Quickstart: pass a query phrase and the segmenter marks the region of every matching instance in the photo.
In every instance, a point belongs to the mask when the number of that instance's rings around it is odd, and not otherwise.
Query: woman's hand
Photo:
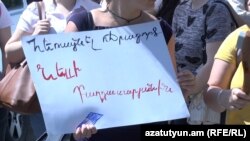
[[[249,104],[250,104],[250,95],[248,95],[240,89],[236,88],[235,88],[231,89],[232,90],[222,92],[221,95],[217,95],[219,96],[218,99],[218,103],[221,103],[221,107],[222,106],[227,109],[232,110],[239,110],[245,107]]]
[[[177,78],[180,86],[183,92],[184,96],[185,99],[189,98],[187,97],[189,96],[194,93],[191,91],[193,91],[195,87],[195,77],[192,72],[187,70],[184,70],[177,73]]]
[[[32,35],[47,34],[49,32],[51,24],[50,26],[50,20],[48,19],[42,19],[44,20],[40,20],[36,23],[35,28],[35,29]]]
[[[96,127],[92,124],[86,123],[88,124],[82,124],[82,126],[77,128],[75,134],[74,132],[73,136],[75,140],[79,140],[85,138],[90,138],[93,134],[97,133]]]

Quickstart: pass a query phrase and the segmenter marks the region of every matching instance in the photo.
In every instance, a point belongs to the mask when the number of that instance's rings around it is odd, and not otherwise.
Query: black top
[[[68,23],[69,21],[74,22],[79,32],[80,31],[97,30],[102,29],[115,28],[113,27],[95,26],[93,20],[92,14],[84,9],[83,8],[79,8],[79,9],[74,10],[71,14],[68,19]],[[161,18],[159,19],[161,27],[163,31],[166,42],[167,43],[168,43],[172,35],[172,30],[170,26],[166,21]]]

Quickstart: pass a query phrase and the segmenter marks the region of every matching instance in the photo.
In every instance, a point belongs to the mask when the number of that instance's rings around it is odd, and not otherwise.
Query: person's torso
[[[230,88],[242,88],[243,86],[243,69],[242,64],[239,60],[240,58],[238,54],[237,56],[237,51],[238,51],[236,46],[237,44],[238,37],[240,33],[240,32],[244,32],[250,29],[247,25],[243,26],[238,29],[228,37],[227,42],[224,42],[221,46],[215,57],[215,58],[223,60],[231,64],[236,64],[237,68],[234,74],[230,84]],[[245,108],[241,110],[239,110],[227,111],[226,122],[226,124],[250,124],[250,105]]]
[[[250,125],[250,105],[240,110],[228,111],[227,113],[226,124],[245,124]],[[241,61],[239,65],[238,63],[238,67],[232,79],[230,86],[230,88],[243,88],[243,82],[244,78],[243,73],[244,75],[243,68]],[[248,26],[244,26],[241,28],[243,32],[245,32],[250,29]],[[239,35],[235,35],[236,42],[237,42],[238,36]],[[240,59],[240,58],[236,56],[236,59]],[[235,44],[236,47],[236,43]]]
[[[176,36],[176,44],[175,48],[176,52],[176,60],[178,69],[186,69],[191,71],[194,73],[204,61],[205,57],[203,54],[203,49],[207,42],[212,42],[217,40],[222,40],[232,31],[231,27],[224,30],[231,30],[227,33],[223,33],[219,30],[215,29],[210,29],[210,28],[215,28],[214,24],[221,24],[221,21],[216,21],[217,16],[213,18],[213,13],[217,7],[217,13],[218,7],[222,5],[219,5],[214,6],[214,0],[210,0],[199,9],[192,9],[192,4],[190,0],[189,1],[185,1],[179,4],[175,11],[174,20],[172,27],[174,32]],[[231,22],[231,18],[230,20],[224,22]],[[210,32],[206,30],[212,30]],[[217,32],[212,31],[218,31]]]

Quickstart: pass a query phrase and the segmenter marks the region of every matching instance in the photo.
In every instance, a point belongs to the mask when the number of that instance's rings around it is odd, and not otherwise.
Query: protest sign
[[[91,121],[99,129],[130,125],[183,118],[189,116],[185,102],[178,84],[165,40],[159,21],[155,21],[142,24],[121,27],[109,29],[92,31],[33,36],[28,36],[22,39],[24,51],[31,73],[42,109],[45,122],[48,132],[58,134],[74,132],[77,126],[82,123]]]

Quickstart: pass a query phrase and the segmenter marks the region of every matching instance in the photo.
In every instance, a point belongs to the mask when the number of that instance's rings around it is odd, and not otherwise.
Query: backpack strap
[[[225,6],[227,9],[230,15],[230,16],[236,27],[237,28],[244,24],[244,23],[237,14],[232,8],[226,1],[223,1],[215,0],[213,3],[221,4]],[[203,50],[202,48],[203,56],[203,64],[205,64],[207,60],[206,51],[206,42],[205,40],[207,35],[206,28],[207,30],[206,19],[208,18],[205,18],[205,23],[204,25],[205,33],[201,38],[203,42]],[[240,50],[237,51],[237,57],[239,53],[238,52],[240,52]],[[237,61],[238,65],[240,61]],[[242,59],[238,59],[236,60],[240,60]]]
[[[224,5],[227,9],[231,17],[237,28],[240,27],[240,26],[236,19],[235,18],[235,17],[232,10],[233,10],[230,6],[230,5],[225,2],[216,0],[213,2],[216,3]]]

